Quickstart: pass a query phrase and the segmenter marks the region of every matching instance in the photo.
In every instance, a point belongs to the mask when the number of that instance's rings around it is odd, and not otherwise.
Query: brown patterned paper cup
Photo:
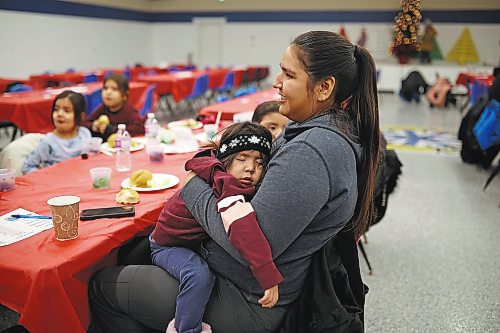
[[[60,196],[49,199],[47,202],[51,210],[56,239],[61,241],[73,239],[78,237],[79,204],[80,200],[79,196]]]

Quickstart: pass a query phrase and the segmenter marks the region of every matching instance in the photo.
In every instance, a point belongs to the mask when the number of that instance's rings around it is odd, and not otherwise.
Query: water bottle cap
[[[118,129],[125,129],[126,127],[126,125],[124,124],[118,124]]]
[[[147,118],[154,118],[155,116],[155,114],[153,113],[148,113],[147,116]]]

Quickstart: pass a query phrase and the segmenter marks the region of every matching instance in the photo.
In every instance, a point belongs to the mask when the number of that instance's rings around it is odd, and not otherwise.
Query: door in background
[[[196,27],[197,35],[197,49],[194,56],[195,62],[199,68],[212,67],[223,65],[223,38],[224,28],[226,20],[223,16],[218,18],[194,18],[193,21]]]

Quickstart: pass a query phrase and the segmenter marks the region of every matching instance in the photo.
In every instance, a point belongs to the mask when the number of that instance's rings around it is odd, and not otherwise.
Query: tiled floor
[[[500,325],[500,177],[496,178],[485,193],[481,190],[488,172],[463,163],[457,154],[452,155],[410,152],[401,150],[397,153],[403,164],[403,172],[395,192],[391,195],[386,216],[367,233],[368,241],[365,247],[373,268],[373,275],[368,275],[365,263],[361,260],[364,282],[371,288],[367,298],[365,321],[367,332],[498,332]],[[382,127],[397,125],[413,126],[457,132],[461,118],[460,112],[456,108],[442,109],[431,109],[423,102],[419,104],[407,104],[394,95],[385,94],[380,96],[380,113]],[[0,132],[0,148],[5,142],[5,136]],[[171,118],[164,114],[163,122]]]
[[[368,244],[364,245],[372,265],[374,275],[368,275],[366,266],[361,259],[361,266],[365,282],[370,288],[367,298],[365,321],[367,332],[498,332],[500,325],[500,261],[500,177],[496,178],[485,193],[481,189],[489,173],[462,162],[458,155],[444,155],[399,151],[398,155],[404,165],[398,186],[389,199],[388,209],[384,218],[368,232]],[[456,133],[461,120],[460,112],[456,109],[431,109],[423,102],[418,105],[404,103],[396,95],[381,95],[380,111],[382,127],[397,124],[445,130]]]

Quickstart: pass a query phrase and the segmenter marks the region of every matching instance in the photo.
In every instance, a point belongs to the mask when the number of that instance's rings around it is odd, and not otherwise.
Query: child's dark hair
[[[231,139],[237,136],[246,135],[254,135],[258,137],[264,137],[270,145],[273,139],[271,133],[268,129],[261,125],[256,123],[246,121],[239,123],[235,123],[223,129],[221,137],[218,142],[212,141],[205,146],[207,148],[213,149],[217,151],[224,143],[228,143]],[[231,165],[236,155],[235,153],[219,158],[222,164],[227,168]],[[263,153],[262,152],[262,156],[264,165],[268,165],[267,164],[270,158],[270,156]]]
[[[252,122],[260,123],[265,116],[270,113],[279,113],[279,111],[280,103],[276,101],[268,101],[262,103],[257,106],[252,117]]]
[[[103,83],[103,87],[104,87],[107,81],[111,80],[117,83],[118,88],[120,91],[124,96],[128,96],[129,88],[129,83],[128,79],[124,76],[119,74],[113,73],[112,73],[107,76],[104,79]]]
[[[380,135],[375,63],[367,50],[354,45],[338,34],[327,31],[311,31],[300,35],[292,41],[291,47],[309,77],[308,87],[311,95],[315,85],[331,77],[335,78],[335,85],[330,100],[329,110],[339,128],[347,136],[360,143],[362,150],[362,155],[357,164],[358,182],[357,181],[358,196],[353,217],[351,223],[358,235],[362,234],[374,218],[374,206],[373,197],[375,178],[378,165],[380,149]]]
[[[67,90],[57,95],[53,102],[52,107],[52,115],[55,111],[56,102],[60,99],[68,98],[73,105],[75,126],[79,126],[85,117],[86,109],[86,102],[84,97],[82,94],[69,90]],[[55,126],[53,117],[52,116],[52,121]]]

